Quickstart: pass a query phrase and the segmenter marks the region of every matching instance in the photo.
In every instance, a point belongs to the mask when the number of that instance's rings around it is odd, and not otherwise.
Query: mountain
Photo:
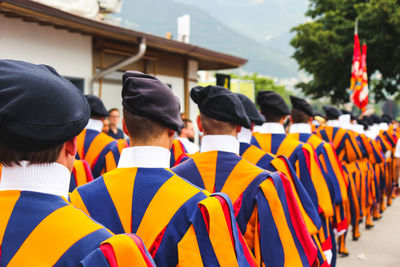
[[[276,46],[263,44],[262,38],[257,38],[257,33],[264,34],[271,31],[263,32],[259,30],[266,22],[260,23],[268,17],[263,18],[263,12],[258,12],[256,6],[245,12],[245,8],[237,4],[245,0],[230,1],[226,0],[205,0],[201,1],[187,0],[177,0],[181,2],[170,0],[133,0],[124,1],[121,12],[118,16],[122,18],[122,26],[165,37],[166,32],[171,32],[176,39],[177,33],[177,17],[187,14],[191,15],[191,31],[190,42],[196,45],[245,58],[250,61],[242,68],[246,71],[255,72],[273,77],[282,78],[298,77],[296,62],[288,57],[288,53],[280,50],[281,45]],[[281,26],[278,22],[276,31],[270,33],[278,38],[286,36],[280,33],[285,32],[287,27]],[[236,8],[225,12],[221,11],[224,7]],[[243,8],[243,14],[235,19],[239,10]],[[257,30],[255,25],[260,24]],[[250,10],[254,11],[253,16]],[[268,28],[273,29],[274,25]]]

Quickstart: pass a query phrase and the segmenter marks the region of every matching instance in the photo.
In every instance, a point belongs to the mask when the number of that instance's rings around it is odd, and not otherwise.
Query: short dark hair
[[[59,157],[64,144],[63,143],[56,146],[43,150],[35,152],[25,152],[17,151],[8,147],[4,145],[0,144],[0,164],[7,167],[10,167],[14,165],[20,166],[20,161],[27,161],[31,164],[36,164],[51,163],[56,162]]]
[[[113,108],[108,111],[110,113],[114,111],[118,111],[119,113],[119,109],[117,108]]]
[[[123,108],[123,116],[125,123],[129,136],[133,139],[139,140],[143,142],[147,142],[158,138],[168,127],[144,117],[130,113],[127,109]]]
[[[202,124],[204,129],[208,134],[215,135],[222,135],[235,129],[237,125],[233,123],[229,122],[222,121],[211,118],[201,113],[200,116]]]
[[[308,123],[311,117],[307,114],[301,111],[296,109],[292,109],[291,112],[291,118],[293,123]]]
[[[278,114],[272,113],[274,112],[269,112],[263,109],[261,111],[262,115],[264,115],[266,122],[279,122],[283,116],[284,117],[286,116],[284,115]]]
[[[187,128],[189,123],[192,123],[192,120],[184,118],[183,120],[182,118],[182,120],[184,124],[184,128]]]

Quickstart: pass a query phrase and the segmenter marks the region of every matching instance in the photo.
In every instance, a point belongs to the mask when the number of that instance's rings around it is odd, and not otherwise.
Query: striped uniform
[[[106,174],[90,183],[76,189],[70,196],[72,204],[84,211],[97,221],[101,223],[115,233],[136,233],[141,237],[158,266],[190,265],[195,266],[253,266],[253,258],[237,228],[229,198],[219,195],[208,197],[209,193],[194,186],[167,169],[159,168],[133,168],[118,168]]]
[[[71,192],[77,187],[85,184],[92,181],[93,179],[92,173],[89,164],[84,160],[75,160],[73,167],[73,170],[72,170],[70,183],[69,192]]]
[[[314,244],[303,220],[289,181],[283,174],[266,172],[234,153],[217,151],[195,153],[191,158],[177,166],[173,170],[193,183],[211,192],[224,192],[230,197],[234,204],[235,215],[241,231],[260,266],[312,266],[317,260],[317,249]]]
[[[9,190],[0,192],[0,209],[1,213],[0,220],[0,266],[77,266],[81,264],[85,266],[126,266],[130,263],[136,266],[154,266],[152,261],[142,243],[136,236],[114,236],[101,225],[88,218],[85,214],[68,203],[63,197],[59,196],[28,191]],[[123,255],[129,252],[132,256],[129,260]]]
[[[119,145],[117,141],[103,132],[99,132],[95,130],[91,129],[84,129],[77,137],[77,153],[76,158],[86,160],[89,164],[92,171],[93,177],[95,178],[106,172],[110,171],[116,168],[120,156]]]
[[[303,143],[290,137],[285,134],[273,134],[253,133],[251,143],[266,152],[287,157],[289,161],[295,169],[298,176],[306,189],[316,208],[328,218],[333,216],[333,210],[329,190],[321,171],[319,164],[316,158],[315,152],[311,146]]]
[[[241,141],[239,155],[248,161],[263,169],[273,172],[278,171],[284,174],[290,181],[299,207],[308,230],[312,235],[317,234],[322,225],[321,220],[319,216],[318,211],[312,202],[304,187],[298,178],[293,168],[285,156],[278,156],[268,153],[253,145]]]
[[[189,158],[188,153],[182,142],[178,139],[174,139],[173,142],[170,152],[171,152],[170,165],[171,168],[175,166],[188,159]]]

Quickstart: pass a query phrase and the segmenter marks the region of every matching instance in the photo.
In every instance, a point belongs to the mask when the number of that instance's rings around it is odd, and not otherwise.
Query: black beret
[[[85,95],[86,98],[90,106],[90,116],[93,117],[108,117],[109,115],[109,113],[105,107],[102,100],[98,97],[93,95]]]
[[[126,71],[123,76],[122,103],[123,107],[133,114],[145,117],[164,125],[169,128],[179,132],[184,126],[180,113],[180,103],[178,98],[173,94],[171,89],[165,84],[153,76],[134,71]]]
[[[280,95],[273,91],[259,91],[257,95],[256,101],[257,103],[261,108],[261,109],[274,114],[279,115],[285,116],[290,114],[290,111],[288,106],[284,100]]]
[[[42,150],[56,146],[65,142],[71,139],[80,133],[88,123],[90,112],[89,105],[83,94],[71,83],[60,75],[51,67],[44,65],[35,65],[27,62],[8,60],[0,60],[0,143],[14,150],[25,152],[33,152]]]
[[[239,98],[233,93],[227,89],[223,87],[219,86],[210,86],[204,87],[198,86],[191,89],[190,95],[191,99],[198,105],[200,112],[211,118],[222,121],[230,122],[247,128],[251,128],[251,123],[241,102]]]
[[[290,100],[292,105],[292,109],[295,109],[305,113],[306,114],[312,117],[315,115],[313,109],[309,103],[303,99],[298,97],[292,96],[290,96]]]
[[[372,114],[370,117],[370,118],[374,124],[378,124],[382,122],[381,118],[377,115],[376,114]]]
[[[372,119],[368,116],[364,116],[363,119],[368,125],[373,125],[373,123]]]
[[[242,94],[238,93],[236,93],[236,94],[240,100],[250,121],[255,123],[256,125],[260,125],[264,123],[265,122],[265,118],[259,113],[254,103],[246,96]]]
[[[350,115],[352,121],[353,120],[357,120],[357,117],[350,111],[343,109],[341,109],[342,114],[345,114]]]
[[[341,115],[342,115],[341,111],[337,108],[333,106],[332,106],[327,105],[323,106],[323,108],[327,117],[337,118]]]
[[[392,123],[392,122],[394,119],[391,115],[385,114],[384,113],[381,117],[382,121],[388,123],[388,124]]]

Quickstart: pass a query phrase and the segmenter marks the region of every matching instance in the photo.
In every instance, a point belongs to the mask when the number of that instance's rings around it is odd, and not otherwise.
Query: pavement
[[[338,256],[336,267],[393,267],[397,266],[400,267],[400,197],[394,199],[392,205],[385,210],[381,219],[377,221],[374,221],[374,227],[369,230],[365,229],[365,223],[360,228],[362,236],[356,241],[352,241],[350,232],[347,236],[347,247],[350,253],[349,256],[345,257]]]

